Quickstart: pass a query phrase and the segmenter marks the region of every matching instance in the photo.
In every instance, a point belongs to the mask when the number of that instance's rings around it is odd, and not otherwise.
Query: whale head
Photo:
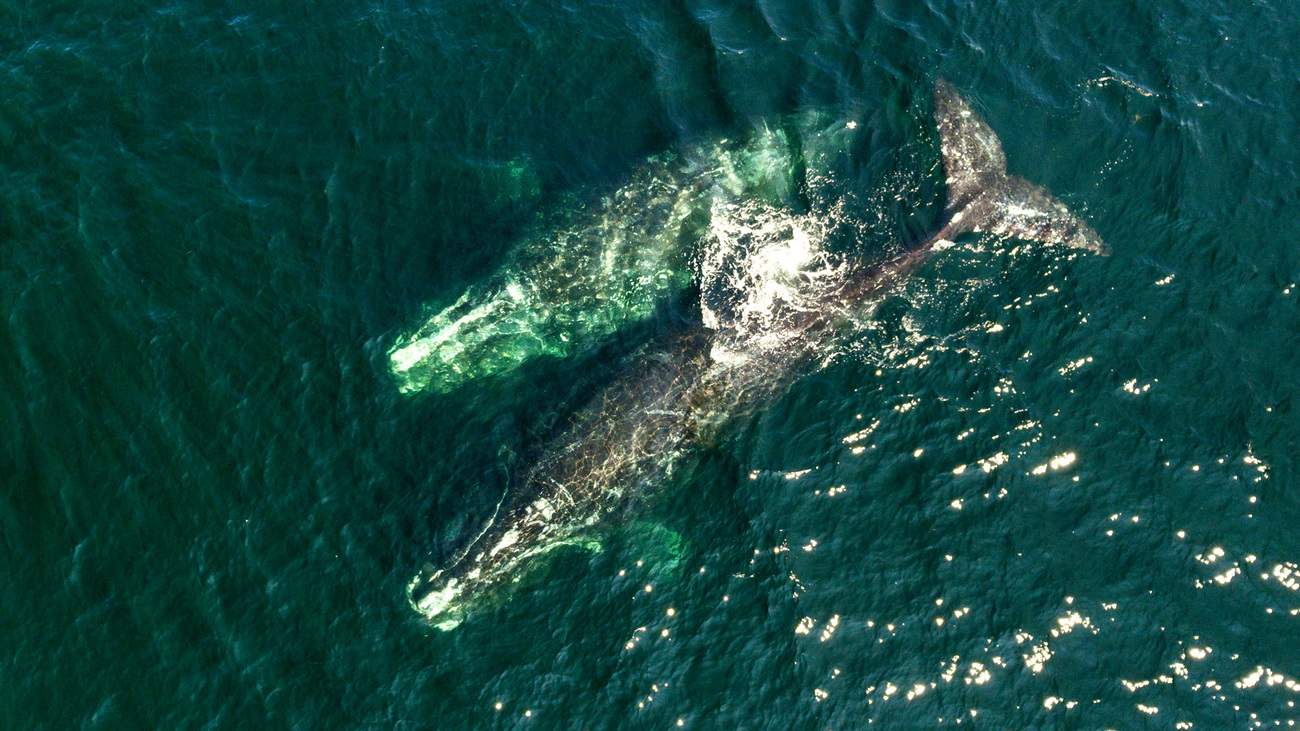
[[[512,596],[517,585],[532,576],[543,564],[532,560],[563,546],[577,546],[590,550],[600,550],[600,544],[595,538],[577,533],[575,525],[562,519],[549,523],[538,521],[539,514],[525,512],[521,515],[494,515],[483,530],[441,568],[428,563],[407,586],[407,598],[413,609],[431,626],[444,631],[454,629],[473,613],[499,606]]]

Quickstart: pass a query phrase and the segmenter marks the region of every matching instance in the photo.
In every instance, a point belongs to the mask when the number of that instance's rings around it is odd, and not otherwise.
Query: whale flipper
[[[935,83],[934,94],[935,113],[947,190],[941,229],[927,242],[927,246],[969,232],[985,232],[1026,240],[1086,249],[1102,254],[1109,251],[1096,232],[1045,188],[1019,177],[1007,175],[1005,155],[999,137],[948,81],[940,80]]]

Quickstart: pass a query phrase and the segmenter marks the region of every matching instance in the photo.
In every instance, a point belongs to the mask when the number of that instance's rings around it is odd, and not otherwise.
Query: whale
[[[764,201],[787,206],[795,197],[797,163],[788,133],[780,127],[759,123],[753,133],[737,140],[725,137],[700,140],[649,157],[613,190],[567,194],[522,233],[513,249],[493,274],[471,285],[452,302],[424,310],[416,326],[396,338],[389,353],[389,370],[398,391],[405,394],[446,393],[506,374],[533,360],[569,358],[590,352],[616,332],[651,316],[661,303],[685,292],[691,283],[693,245],[708,225],[716,199]],[[844,127],[814,114],[804,120],[806,169],[815,176],[825,176],[816,161],[841,159],[851,136]]]
[[[694,256],[695,294],[687,296],[691,314],[635,351],[613,379],[572,412],[535,459],[518,471],[492,512],[448,559],[426,564],[407,585],[407,600],[425,622],[444,631],[454,628],[474,612],[508,596],[535,558],[564,545],[587,542],[597,527],[626,519],[630,505],[670,478],[681,459],[715,442],[726,426],[774,397],[836,337],[837,325],[867,303],[877,301],[936,254],[967,234],[984,234],[1105,254],[1110,251],[1095,230],[1047,189],[1009,172],[999,137],[951,83],[940,79],[933,84],[932,97],[945,193],[944,205],[929,235],[876,262],[819,250],[808,234],[814,223],[799,215],[766,216],[764,226],[747,226],[739,212],[756,210],[735,197],[715,199],[713,217],[736,221],[744,236],[719,235],[713,247]],[[758,207],[771,213],[777,207],[769,200]]]

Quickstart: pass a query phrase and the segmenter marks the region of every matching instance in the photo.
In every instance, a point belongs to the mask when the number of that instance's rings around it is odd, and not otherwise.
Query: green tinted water
[[[3,481],[0,718],[6,728],[677,728],[937,728],[1130,728],[1286,726],[1300,697],[1295,471],[1296,205],[1298,201],[1296,12],[1285,5],[676,4],[142,4],[81,2],[0,6],[0,411]],[[834,178],[864,204],[852,240],[869,254],[923,231],[934,216],[939,176],[917,100],[940,75],[956,83],[1001,134],[1012,171],[1047,186],[1090,221],[1115,252],[1106,259],[974,237],[945,252],[876,307],[871,327],[671,479],[599,552],[564,547],[541,564],[509,602],[445,635],[430,631],[409,607],[403,589],[426,559],[446,557],[495,505],[515,468],[588,385],[637,344],[637,330],[611,325],[582,351],[526,359],[447,392],[403,393],[389,355],[442,308],[511,268],[532,241],[590,214],[649,160],[825,109],[863,124]]]

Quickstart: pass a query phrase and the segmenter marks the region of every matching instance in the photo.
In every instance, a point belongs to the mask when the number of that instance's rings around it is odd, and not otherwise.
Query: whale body
[[[708,225],[714,199],[761,200],[777,205],[790,202],[794,194],[795,164],[786,132],[763,125],[745,141],[710,140],[646,159],[615,191],[599,196],[569,195],[568,206],[540,218],[493,276],[468,288],[456,301],[426,315],[424,323],[398,338],[389,354],[389,368],[399,390],[405,393],[453,391],[479,379],[499,375],[538,357],[569,357],[587,351],[620,329],[650,316],[661,302],[683,293],[690,284],[692,245]],[[828,161],[840,155],[851,136],[814,116],[803,125],[818,132],[808,136],[815,146],[806,157]]]
[[[696,254],[694,275],[700,292],[697,318],[641,348],[620,375],[570,416],[567,426],[516,479],[482,527],[447,562],[426,565],[408,585],[408,599],[415,610],[437,628],[451,629],[487,597],[507,592],[531,558],[588,534],[593,526],[619,517],[633,498],[666,479],[677,460],[697,445],[710,443],[724,424],[776,394],[834,335],[834,325],[857,305],[877,299],[961,234],[980,232],[1107,254],[1107,248],[1095,231],[1047,190],[1020,177],[1008,175],[1000,139],[950,84],[941,80],[934,85],[933,96],[947,200],[932,234],[882,262],[859,262],[821,252],[809,240],[810,220],[796,216],[767,216],[753,226],[744,215],[754,204],[725,195],[712,200],[714,220],[735,222],[736,235],[716,234],[713,248]],[[770,202],[758,206],[770,213]]]

